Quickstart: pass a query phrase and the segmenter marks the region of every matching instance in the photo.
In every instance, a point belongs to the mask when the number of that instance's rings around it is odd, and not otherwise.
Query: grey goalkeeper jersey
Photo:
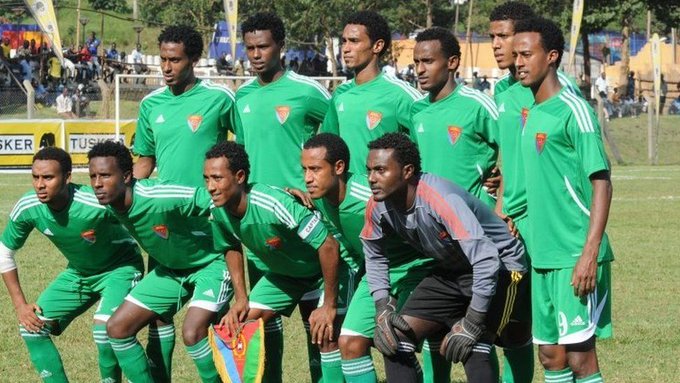
[[[414,205],[407,212],[400,212],[388,202],[377,202],[371,198],[367,204],[365,225],[361,233],[364,250],[367,276],[370,290],[375,300],[387,297],[390,287],[388,272],[389,262],[382,246],[382,239],[389,235],[398,235],[422,254],[438,260],[444,270],[472,270],[473,278],[471,308],[481,312],[486,312],[496,289],[498,270],[526,272],[525,250],[521,242],[511,235],[505,222],[481,201],[463,189],[440,177],[423,172],[418,182]]]

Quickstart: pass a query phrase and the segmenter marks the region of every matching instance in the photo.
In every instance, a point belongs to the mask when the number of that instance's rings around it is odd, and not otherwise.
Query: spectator
[[[118,61],[120,60],[120,56],[118,51],[116,47],[116,44],[117,43],[113,42],[110,49],[106,52],[106,58],[109,60],[113,60]]]
[[[85,86],[83,84],[79,84],[74,93],[72,97],[72,102],[75,107],[76,111],[75,115],[78,117],[84,117],[88,115],[88,109],[90,98],[84,95]]]
[[[22,47],[20,47],[17,51],[16,57],[20,60],[20,59],[24,58],[29,59],[31,55],[30,48],[30,44],[28,40],[24,40]]]
[[[382,71],[383,73],[394,77],[394,75],[395,77],[397,72],[395,66],[395,65],[393,60],[389,60],[385,66],[383,66]]]
[[[663,111],[665,104],[668,87],[663,74],[661,74],[660,77],[660,88],[659,109],[659,113],[663,115]]]
[[[75,65],[78,70],[77,81],[81,83],[88,81],[92,77],[92,73],[93,65],[90,59],[91,59],[90,53],[87,46],[80,46],[78,57],[78,64]]]
[[[1,44],[3,55],[6,59],[10,59],[11,49],[12,49],[11,46],[10,39],[7,37],[6,37],[2,39],[2,46]]]
[[[57,58],[55,54],[50,54],[48,61],[48,77],[51,89],[55,89],[60,84],[62,77],[62,66],[59,59]]]
[[[73,119],[77,118],[73,111],[73,102],[71,98],[68,93],[68,87],[63,87],[62,93],[57,97],[55,101],[58,115],[63,117],[67,119]]]
[[[478,75],[478,72],[473,72],[473,83],[472,87],[477,90],[481,91],[481,79]]]
[[[90,70],[94,70],[94,73],[99,77],[101,76],[102,68],[99,62],[98,55],[98,48],[101,44],[100,40],[96,38],[96,34],[93,30],[90,37],[86,41],[86,45],[90,55],[89,61],[91,61]]]
[[[485,74],[482,78],[482,79],[479,84],[479,89],[480,91],[488,93],[490,90],[490,84],[486,75]]]
[[[669,108],[669,114],[675,115],[680,114],[680,93],[677,98],[673,100]],[[678,89],[680,92],[680,85],[679,83]]]
[[[35,78],[31,80],[31,84],[34,89],[35,93],[35,101],[36,103],[48,106],[46,98],[47,94],[47,90],[45,88],[42,83],[39,83]]]
[[[31,39],[30,42],[29,47],[30,55],[33,56],[37,55],[39,52],[36,43],[35,39]]]
[[[220,75],[229,75],[233,74],[231,72],[232,68],[226,57],[226,52],[221,54],[219,58],[216,61],[216,68],[219,76]]]
[[[606,72],[602,71],[600,77],[598,77],[595,83],[595,86],[599,95],[602,99],[607,99],[608,95],[608,90],[609,86],[606,77]]]
[[[635,97],[635,73],[634,71],[630,71],[628,77],[628,81],[626,89],[626,96],[632,99],[636,98]]]

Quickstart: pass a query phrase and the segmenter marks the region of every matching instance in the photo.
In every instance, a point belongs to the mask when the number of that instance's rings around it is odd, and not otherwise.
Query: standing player
[[[107,331],[114,351],[126,376],[133,382],[153,382],[147,357],[136,336],[137,332],[152,321],[161,318],[168,324],[186,302],[190,300],[183,325],[182,333],[186,350],[193,361],[203,382],[219,382],[208,340],[208,326],[216,321],[218,312],[230,299],[230,280],[223,255],[214,250],[211,228],[208,218],[210,214],[210,197],[203,189],[167,184],[152,180],[134,180],[132,176],[132,156],[126,147],[116,142],[106,141],[96,145],[88,152],[90,180],[98,201],[112,212],[157,264],[131,292],[107,324]],[[241,257],[240,251],[226,251],[226,258]]]
[[[285,30],[282,20],[273,13],[258,13],[247,19],[241,26],[242,36],[252,71],[258,77],[243,84],[236,93],[236,141],[244,145],[252,165],[251,182],[302,189],[303,181],[299,169],[299,160],[302,146],[307,139],[316,133],[326,113],[331,97],[327,90],[316,81],[283,68],[281,62],[281,55],[285,45]],[[265,381],[272,382],[281,381],[282,371],[283,339],[281,318],[277,317],[269,322],[265,329],[266,357]],[[308,340],[308,351],[310,371],[313,383],[320,380],[320,359],[318,348],[312,345],[309,323],[304,322]],[[250,249],[246,249],[250,284],[254,286],[267,270],[265,264],[252,254]],[[316,307],[318,293],[311,293],[301,301],[300,308],[304,318]]]
[[[121,382],[121,371],[106,333],[106,323],[128,292],[141,277],[143,269],[141,254],[133,239],[104,207],[100,206],[90,188],[70,182],[72,164],[70,156],[64,150],[54,147],[46,147],[34,155],[32,169],[34,191],[26,193],[17,203],[11,213],[0,243],[0,270],[17,315],[21,335],[25,342],[35,369],[45,382],[68,382],[61,359],[50,335],[60,335],[72,321],[99,300],[94,316],[93,334],[98,351],[99,368],[102,381]],[[16,251],[22,247],[33,229],[40,231],[61,251],[68,261],[68,265],[43,292],[35,303],[27,303],[20,284],[16,265],[13,258]]]
[[[611,337],[611,302],[610,265],[613,255],[605,229],[612,196],[609,167],[596,118],[589,105],[560,84],[557,73],[565,45],[564,38],[558,26],[546,19],[531,19],[515,22],[514,52],[518,77],[522,85],[531,88],[536,103],[529,111],[520,142],[525,174],[527,205],[530,223],[527,236],[532,259],[532,307],[534,343],[539,344],[539,357],[545,369],[545,380],[553,382],[602,382],[596,352],[595,337]]]
[[[481,92],[456,84],[454,76],[459,65],[460,51],[459,43],[452,33],[442,28],[430,28],[417,35],[414,50],[414,63],[420,86],[430,94],[416,103],[413,108],[411,137],[417,144],[422,157],[422,170],[445,178],[457,184],[490,206],[495,206],[496,200],[485,191],[484,182],[491,174],[497,158],[496,121],[498,114],[493,100]]]
[[[493,369],[489,353],[497,334],[501,334],[508,321],[514,317],[515,301],[522,302],[527,285],[521,282],[526,269],[523,245],[510,234],[504,222],[479,200],[461,188],[437,176],[421,172],[419,154],[414,143],[400,133],[391,133],[371,142],[367,165],[369,182],[373,195],[367,206],[366,223],[361,234],[364,246],[369,287],[376,304],[376,327],[374,339],[379,350],[384,354],[388,381],[419,381],[418,363],[414,355],[415,346],[424,338],[450,328],[443,340],[440,351],[450,361],[463,363],[469,382],[498,382],[497,370]],[[435,272],[424,279],[413,292],[398,315],[390,295],[389,262],[384,244],[386,238],[395,234],[426,256],[438,260],[440,264]],[[532,336],[526,330],[523,343]]]
[[[340,135],[347,144],[351,151],[349,170],[356,174],[366,174],[365,161],[368,151],[366,146],[368,142],[388,132],[408,131],[410,123],[410,111],[413,103],[423,96],[406,82],[382,73],[379,67],[380,60],[388,50],[391,44],[391,31],[385,19],[374,11],[359,11],[349,17],[342,33],[342,49],[345,66],[354,72],[354,79],[339,86],[334,92],[330,107],[322,126],[322,131]]]
[[[322,133],[306,141],[302,155],[302,163],[307,189],[313,199],[316,207],[338,230],[342,236],[348,240],[350,251],[356,258],[355,262],[364,267],[363,247],[359,235],[363,226],[367,201],[372,197],[366,176],[362,174],[354,174],[347,171],[350,155],[346,144],[338,135]],[[370,352],[375,328],[375,308],[369,292],[366,278],[363,277],[352,299],[342,326],[339,340],[344,378],[349,383],[375,383],[377,379]],[[396,237],[390,237],[386,253],[390,259],[391,294],[397,297],[399,307],[403,304],[412,290],[430,271],[434,261],[417,255],[415,250]]]
[[[203,49],[202,36],[194,28],[183,26],[170,26],[163,30],[158,38],[161,61],[161,69],[166,86],[153,91],[142,100],[136,131],[134,150],[140,157],[134,167],[134,178],[147,179],[157,165],[159,179],[186,186],[202,187],[202,173],[203,155],[213,144],[226,139],[228,129],[232,129],[232,110],[234,98],[233,92],[227,88],[195,77],[194,68],[201,56]],[[150,325],[148,351],[155,381],[169,381],[171,377],[172,354],[175,342],[175,326],[160,322]],[[150,258],[149,269],[154,267],[155,261]]]
[[[242,244],[253,251],[254,255],[267,267],[264,274],[251,289],[249,298],[245,291],[243,259],[229,263],[229,270],[233,273],[236,301],[222,321],[233,333],[238,324],[246,320],[262,318],[265,324],[279,315],[289,316],[305,294],[318,290],[323,286],[322,302],[309,316],[312,343],[316,344],[321,352],[321,367],[324,383],[343,381],[337,339],[342,316],[337,313],[344,311],[353,291],[353,286],[342,286],[338,294],[338,274],[342,272],[339,253],[341,248],[317,215],[295,201],[294,197],[278,188],[258,183],[248,184],[250,167],[248,157],[242,145],[232,142],[222,142],[210,149],[206,155],[204,175],[208,190],[216,207],[212,212],[216,249],[223,250],[238,248]]]

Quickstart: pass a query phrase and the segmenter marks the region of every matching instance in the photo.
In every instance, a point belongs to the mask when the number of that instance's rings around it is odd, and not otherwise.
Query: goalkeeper
[[[463,363],[470,382],[498,382],[498,371],[493,367],[489,353],[496,338],[506,339],[501,332],[520,305],[529,301],[529,291],[523,277],[527,270],[523,245],[509,232],[506,224],[483,203],[461,188],[439,177],[420,171],[420,156],[414,143],[400,133],[389,133],[370,143],[367,162],[368,180],[373,196],[366,207],[366,222],[361,234],[363,243],[369,288],[376,305],[376,324],[374,344],[385,356],[387,381],[414,382],[421,381],[420,370],[413,351],[424,338],[443,337],[440,352],[450,361]],[[390,296],[389,262],[383,248],[384,238],[395,234],[421,253],[438,261],[435,271],[420,282],[398,314],[395,310],[395,299]],[[512,334],[513,344],[503,344],[507,347],[524,345],[532,336],[527,334]]]

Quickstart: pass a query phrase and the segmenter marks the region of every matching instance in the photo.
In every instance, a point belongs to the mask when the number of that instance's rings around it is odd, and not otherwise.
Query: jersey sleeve
[[[472,267],[473,271],[472,297],[470,307],[480,312],[487,312],[491,300],[495,293],[500,265],[500,259],[498,251],[491,239],[485,235],[481,225],[472,211],[461,197],[455,194],[448,194],[445,199],[446,204],[444,210],[440,211],[437,218],[451,237],[458,242],[460,248]]]
[[[219,252],[225,252],[229,250],[241,248],[241,243],[236,237],[228,228],[225,222],[222,221],[222,219],[216,218],[217,214],[214,214],[211,224],[212,231],[215,250]]]
[[[155,156],[155,143],[149,120],[149,111],[148,102],[142,101],[140,109],[135,133],[134,146],[134,153],[141,156]]]
[[[383,240],[384,235],[380,223],[380,218],[376,211],[377,203],[371,198],[366,206],[365,224],[360,236],[363,244],[363,250],[365,259],[366,275],[370,293],[375,301],[387,297],[390,291],[389,266],[389,261],[387,257],[384,253]]]
[[[207,217],[211,214],[211,209],[214,205],[212,204],[212,200],[209,193],[206,188],[202,187],[187,189],[194,189],[194,192],[192,198],[188,200],[188,202],[182,206],[181,210],[183,215],[190,216],[202,216]]]
[[[34,226],[33,222],[25,219],[20,215],[14,219],[10,213],[10,217],[0,240],[8,248],[12,250],[19,250],[24,244]]]
[[[600,132],[600,128],[592,110],[583,100],[580,104],[583,108],[572,110],[571,118],[567,120],[567,132],[572,145],[573,145],[581,162],[581,167],[585,174],[589,176],[597,172],[610,169],[609,162],[606,155]]]
[[[475,130],[485,141],[497,147],[498,145],[498,117],[499,115],[494,101],[489,97],[485,95],[481,95],[482,97],[481,106],[477,115],[475,123]]]
[[[227,95],[220,111],[220,119],[221,123],[226,129],[226,131],[229,131],[235,134],[235,101],[234,96],[230,91]]]
[[[308,108],[311,119],[321,124],[324,120],[326,115],[329,109],[329,105],[331,104],[331,96],[326,89],[319,84],[319,87],[314,86],[309,93],[308,100]]]
[[[409,133],[412,129],[412,109],[414,105],[419,98],[416,88],[412,90],[408,90],[403,93],[399,99],[397,103],[397,111],[396,109],[397,122],[403,132]],[[408,84],[403,86],[409,86]]]
[[[339,135],[339,122],[336,108],[335,103],[335,96],[330,100],[328,108],[321,126],[318,132],[325,133],[331,133]]]
[[[294,197],[282,192],[285,197],[280,199],[274,203],[274,209],[275,213],[281,222],[290,230],[295,230],[298,236],[306,243],[316,249],[320,248],[329,234],[328,230],[320,217],[320,213],[313,212],[295,201]]]

